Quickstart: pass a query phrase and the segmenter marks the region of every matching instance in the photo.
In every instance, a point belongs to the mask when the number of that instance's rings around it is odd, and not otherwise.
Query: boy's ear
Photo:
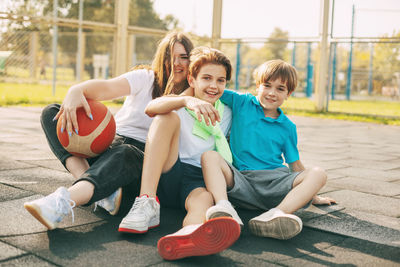
[[[287,100],[293,92],[294,91],[292,91],[288,93],[285,99]]]
[[[187,78],[188,82],[191,88],[192,86],[194,89],[194,77],[192,75],[188,75]]]

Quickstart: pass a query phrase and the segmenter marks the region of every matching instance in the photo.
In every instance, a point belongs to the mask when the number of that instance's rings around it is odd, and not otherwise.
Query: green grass
[[[44,84],[28,84],[6,83],[0,83],[0,106],[19,105],[23,104],[30,105],[44,105],[57,102],[61,103],[69,87],[60,85],[56,87],[56,92],[54,96],[52,94],[52,85]]]
[[[62,85],[57,85],[56,88],[55,95],[53,96],[52,84],[28,84],[8,83],[4,83],[0,82],[0,106],[24,105],[35,106],[44,106],[51,103],[62,103],[63,100],[70,86]],[[114,102],[109,101],[104,102],[108,105],[119,105]]]
[[[354,101],[334,100],[329,102],[329,112],[324,112],[320,113],[315,111],[315,103],[311,100],[307,98],[300,98],[290,97],[284,104],[282,107],[287,114],[303,116],[307,116],[345,120],[379,123],[379,124],[400,125],[400,102],[384,101]]]
[[[378,101],[366,101],[362,100],[356,101],[334,100],[329,101],[329,112],[336,112],[353,114],[374,115],[393,117],[400,117],[400,102]],[[289,109],[293,109],[309,111],[315,111],[315,105],[313,101],[307,98],[300,98],[290,97],[284,104],[283,106]]]
[[[388,101],[347,101],[335,100],[329,102],[329,112],[319,113],[315,111],[315,105],[313,101],[307,98],[290,97],[284,104],[282,108],[290,115],[307,116],[345,120],[368,122],[392,125],[400,125],[400,102]],[[28,84],[8,83],[0,82],[0,106],[23,105],[30,105],[43,106],[52,103],[61,103],[65,96],[69,86],[61,85],[57,85],[55,96],[52,95],[52,88],[51,84]],[[116,106],[120,105],[120,102],[112,102],[110,101],[105,104]]]

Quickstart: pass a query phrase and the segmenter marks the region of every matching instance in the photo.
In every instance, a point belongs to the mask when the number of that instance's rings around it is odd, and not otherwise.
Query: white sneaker
[[[176,233],[165,236],[160,239],[157,244],[158,251],[162,258],[169,260],[173,260],[193,256],[201,256],[214,254],[224,250],[232,245],[240,236],[240,226],[233,218],[226,217],[217,218],[211,219],[202,224],[192,225],[187,226],[176,232]]]
[[[75,202],[70,199],[70,194],[66,187],[59,187],[56,191],[49,195],[45,197],[39,199],[24,203],[25,209],[33,215],[38,221],[44,225],[50,230],[55,229],[60,221],[61,222],[64,217],[70,213],[72,214],[72,221],[74,221],[74,214],[72,208],[76,207],[75,206]]]
[[[206,212],[206,220],[219,217],[231,217],[237,221],[241,228],[243,228],[243,223],[241,219],[234,208],[230,205],[221,205],[217,204],[209,208]]]
[[[150,229],[159,226],[160,222],[160,205],[158,199],[152,198],[145,195],[140,196],[136,198],[134,203],[131,209],[128,214],[124,217],[119,226],[118,232],[137,233],[145,233]]]
[[[96,209],[98,205],[107,211],[108,211],[110,215],[116,215],[118,212],[121,204],[122,194],[122,188],[118,188],[114,193],[107,197],[96,202],[95,201],[95,205],[94,212]]]
[[[254,218],[249,221],[249,226],[252,233],[258,236],[269,237],[280,239],[289,239],[295,236],[301,232],[302,228],[302,222],[300,218],[295,215],[291,214],[287,214],[276,208],[274,208]]]

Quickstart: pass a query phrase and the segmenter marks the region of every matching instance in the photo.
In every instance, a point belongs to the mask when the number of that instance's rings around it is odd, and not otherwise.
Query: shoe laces
[[[72,222],[74,222],[74,213],[73,209],[76,205],[75,201],[71,200],[71,199],[64,196],[60,194],[57,198],[56,196],[56,212],[59,213],[66,215],[68,215],[70,212],[72,217]]]
[[[106,200],[102,199],[100,200],[95,202],[94,208],[93,212],[95,212],[98,206],[103,207],[104,206],[103,202]]]
[[[150,200],[150,198],[148,197],[137,197],[132,207],[129,212],[131,214],[136,214],[141,212],[142,208],[144,205],[146,201]]]

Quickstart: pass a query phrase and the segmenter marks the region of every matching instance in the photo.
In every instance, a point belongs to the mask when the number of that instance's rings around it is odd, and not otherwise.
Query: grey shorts
[[[279,205],[280,203],[293,187],[293,183],[295,179],[301,172],[290,172],[289,168],[285,167],[279,168],[272,170],[253,170],[239,171],[232,165],[228,163],[233,173],[234,181],[234,187],[228,190],[228,196],[231,203],[240,208],[268,210]]]

